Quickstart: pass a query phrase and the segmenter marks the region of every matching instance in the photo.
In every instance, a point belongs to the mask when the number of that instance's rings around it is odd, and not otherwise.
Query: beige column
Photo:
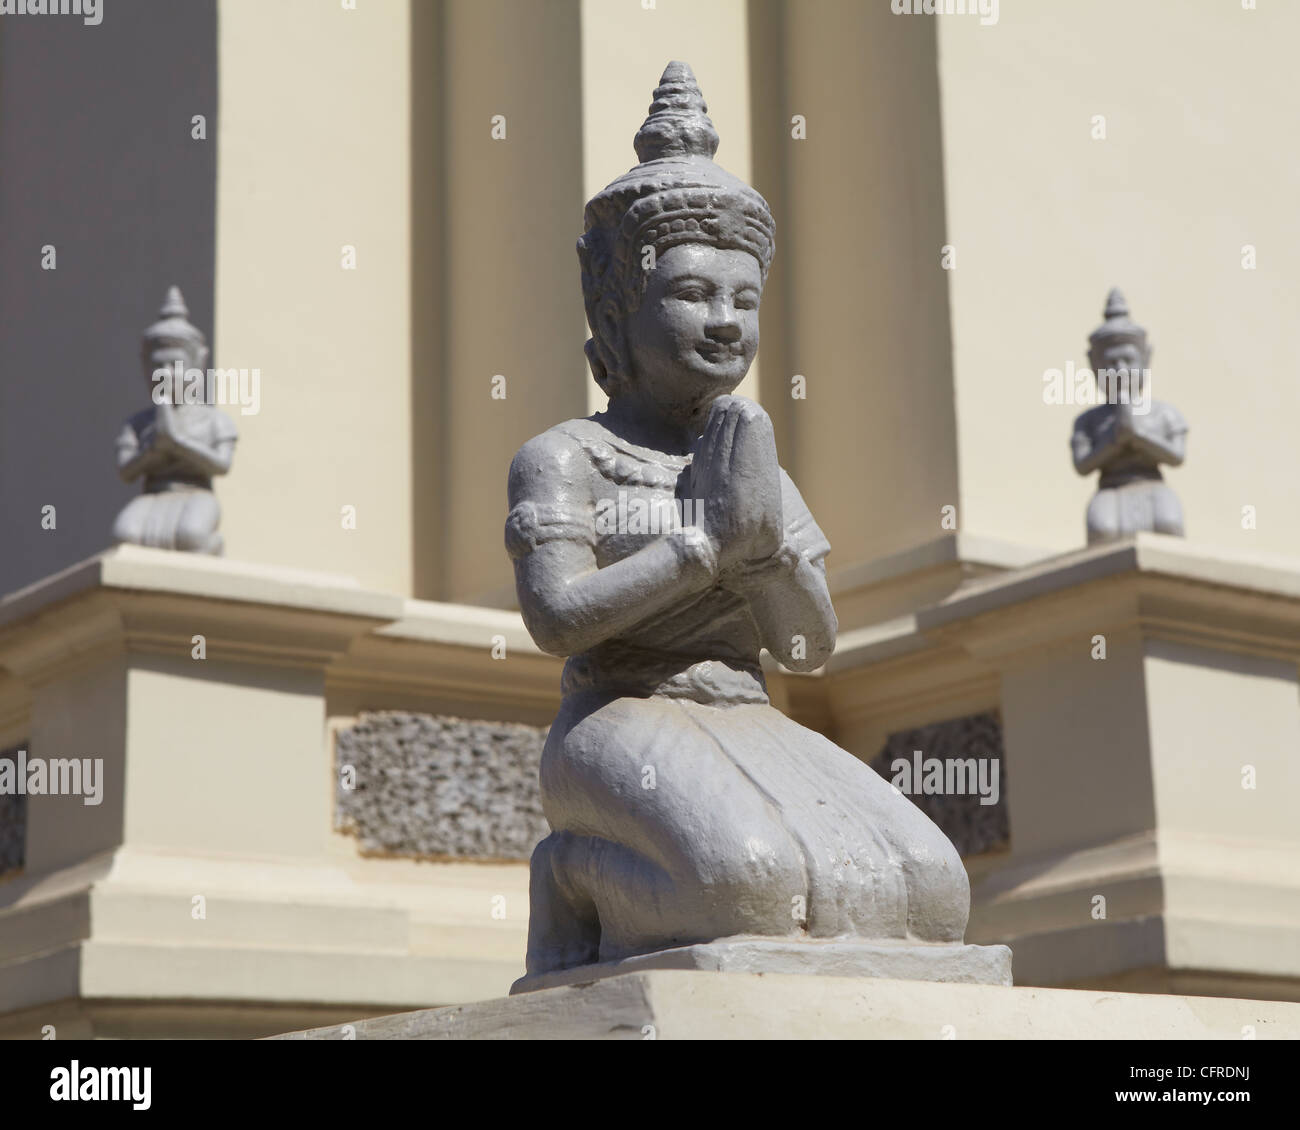
[[[232,558],[348,573],[372,588],[405,594],[412,592],[411,320],[410,5],[404,0],[373,0],[351,8],[315,0],[221,0],[219,7],[219,81],[216,288],[213,365],[261,370],[261,405],[256,415],[233,410],[241,435],[232,472],[218,486],[228,553]]]
[[[932,540],[941,535],[941,507],[959,503],[946,274],[939,263],[944,236],[944,200],[934,21],[900,21],[886,5],[834,0],[810,4],[758,0],[752,5],[755,183],[773,203],[777,222],[777,252],[763,314],[764,403],[776,420],[782,457],[834,547],[829,563],[831,573]],[[805,378],[807,399],[791,399],[791,378]]]
[[[442,182],[445,232],[442,431],[429,439],[444,445],[443,600],[510,606],[514,603],[512,572],[503,548],[507,472],[513,455],[526,440],[555,423],[586,413],[587,393],[583,377],[582,308],[575,243],[580,231],[582,199],[582,123],[579,3],[519,4],[504,0],[451,0],[444,9]]]

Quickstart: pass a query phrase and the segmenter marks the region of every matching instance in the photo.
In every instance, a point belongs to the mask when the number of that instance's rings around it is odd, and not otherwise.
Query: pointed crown
[[[180,290],[177,286],[170,286],[159,312],[159,319],[144,331],[143,342],[146,352],[153,346],[161,344],[175,345],[199,352],[206,352],[206,340],[204,334],[189,322],[189,313]]]
[[[687,64],[675,61],[668,64],[653,95],[648,116],[635,136],[634,145],[639,163],[590,199],[584,213],[584,233],[578,242],[585,307],[593,335],[587,352],[598,381],[603,384],[603,372],[616,372],[621,364],[612,347],[602,340],[598,317],[601,306],[613,299],[626,314],[636,310],[646,281],[641,265],[643,247],[652,245],[657,255],[682,242],[706,242],[718,247],[748,251],[757,259],[764,282],[773,257],[775,224],[767,203],[756,190],[712,161],[720,142],[694,74]]]
[[[1103,347],[1113,344],[1130,343],[1135,344],[1145,353],[1147,349],[1147,331],[1131,319],[1128,304],[1118,287],[1110,289],[1103,314],[1104,320],[1089,336],[1089,357],[1097,356]]]

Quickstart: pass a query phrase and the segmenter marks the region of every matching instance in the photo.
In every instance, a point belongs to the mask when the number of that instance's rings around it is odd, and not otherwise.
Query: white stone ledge
[[[0,598],[0,630],[65,600],[99,589],[118,590],[277,606],[395,621],[404,614],[401,597],[363,590],[352,577],[125,545],[107,551]]]
[[[830,570],[827,583],[833,596],[856,589],[898,580],[927,570],[950,565],[964,565],[991,570],[1018,569],[1052,556],[1048,550],[960,532],[953,532],[919,545],[872,560]]]
[[[584,985],[556,988],[480,1003],[360,1020],[355,1025],[356,1039],[1142,1039],[1161,1040],[1240,1039],[1247,1028],[1259,1039],[1300,1039],[1300,1004],[1230,999],[776,974],[656,971],[619,976]],[[287,1034],[284,1039],[342,1039],[343,1031],[337,1027]]]

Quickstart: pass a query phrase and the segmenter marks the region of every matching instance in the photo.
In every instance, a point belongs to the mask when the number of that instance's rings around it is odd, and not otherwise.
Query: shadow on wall
[[[122,419],[150,404],[138,341],[169,284],[181,284],[196,323],[212,336],[214,279],[217,76],[216,0],[134,0],[105,6],[101,23],[87,27],[79,16],[7,16],[0,31],[0,371],[0,526],[6,533],[6,552],[0,556],[0,593],[9,592],[109,546],[112,521],[133,492],[115,474],[113,444]],[[54,529],[42,529],[42,507],[54,506]],[[205,138],[195,139],[194,115],[203,115]]]

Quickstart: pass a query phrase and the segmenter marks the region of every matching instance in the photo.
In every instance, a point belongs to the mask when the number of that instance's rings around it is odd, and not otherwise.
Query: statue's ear
[[[594,379],[603,391],[606,387],[608,376],[608,371],[604,363],[600,358],[598,348],[594,339],[589,339],[585,342],[584,351]]]
[[[629,375],[629,359],[627,351],[624,313],[619,303],[610,297],[600,303],[597,313],[598,332],[594,334],[594,351],[603,369],[603,373],[596,378],[602,388],[606,388],[605,382],[612,376],[616,378]]]

